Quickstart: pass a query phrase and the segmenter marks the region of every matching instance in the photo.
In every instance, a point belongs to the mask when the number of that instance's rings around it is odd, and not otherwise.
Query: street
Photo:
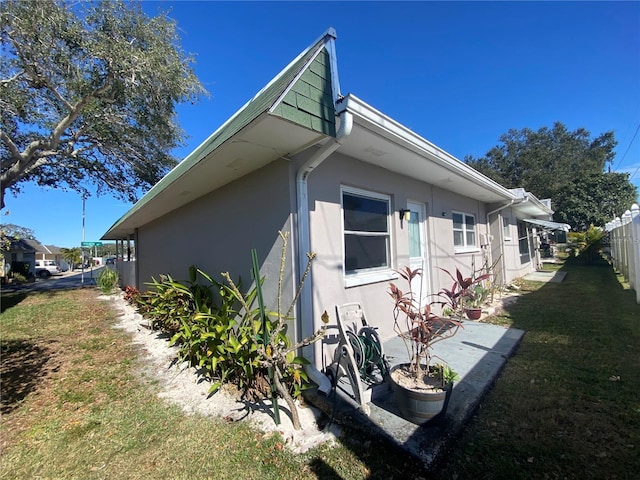
[[[71,272],[65,272],[61,275],[52,276],[46,279],[36,278],[35,282],[16,285],[6,285],[2,286],[2,292],[25,291],[44,291],[79,288],[96,285],[96,279],[104,267],[104,266],[89,268],[83,271],[79,270],[75,270]]]

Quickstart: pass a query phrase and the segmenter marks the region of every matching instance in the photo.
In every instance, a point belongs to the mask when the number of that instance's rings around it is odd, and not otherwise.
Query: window
[[[457,250],[468,249],[476,249],[477,247],[475,227],[476,220],[474,215],[456,212],[452,212],[454,245]]]
[[[419,215],[417,211],[410,211],[410,218],[408,222],[408,230],[409,248],[409,252],[410,258],[423,258],[422,248],[422,244],[420,228],[420,220]]]
[[[344,252],[345,272],[349,274],[390,268],[390,244],[389,221],[390,201],[388,197],[352,189],[343,189],[342,196],[344,239]]]
[[[503,231],[503,237],[505,241],[509,241],[511,240],[510,227],[510,221],[508,217],[502,217]]]
[[[530,261],[529,237],[527,225],[523,222],[519,221],[517,222],[518,232],[518,236],[520,259],[521,263],[526,263]]]

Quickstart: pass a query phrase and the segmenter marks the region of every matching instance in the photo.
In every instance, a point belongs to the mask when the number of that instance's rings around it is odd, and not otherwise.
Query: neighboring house
[[[20,262],[28,265],[27,271],[33,276],[35,269],[36,250],[25,240],[12,237],[5,237],[7,243],[3,247],[2,255],[0,255],[0,276],[3,282],[11,269],[12,263]]]
[[[24,239],[36,252],[35,257],[36,260],[50,260],[55,261],[62,271],[68,270],[69,266],[62,254],[60,248],[52,245],[45,245],[34,239]]]
[[[317,255],[309,280],[305,283],[292,332],[299,339],[321,326],[321,313],[326,310],[336,322],[334,305],[359,301],[383,339],[393,336],[392,303],[387,293],[389,282],[399,278],[394,270],[409,265],[425,269],[422,291],[431,295],[452,282],[440,268],[452,270],[459,266],[464,273],[495,262],[496,281],[503,285],[536,269],[533,238],[536,220],[550,220],[552,212],[549,206],[523,190],[508,190],[353,95],[341,95],[335,51],[335,32],[331,29],[295,59],[263,89],[170,172],[105,233],[101,239],[118,241],[118,265],[123,282],[143,289],[150,278],[169,273],[175,279],[188,279],[188,267],[193,264],[220,280],[219,272],[229,271],[234,279],[242,276],[244,289],[250,285],[251,248],[257,249],[262,274],[267,276],[264,291],[266,303],[273,309],[278,280],[280,252],[279,230],[290,232],[289,260],[284,278],[285,306],[292,297],[306,262],[306,253],[312,251]],[[129,261],[123,251],[135,244],[136,261]],[[317,366],[322,355],[316,351]]]

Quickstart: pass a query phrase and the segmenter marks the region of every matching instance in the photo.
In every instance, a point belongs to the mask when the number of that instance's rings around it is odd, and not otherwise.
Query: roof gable
[[[326,48],[322,48],[309,63],[308,68],[303,69],[298,77],[287,90],[285,94],[271,109],[271,113],[316,131],[334,137],[336,136],[335,119],[334,92],[331,73],[330,55]]]
[[[24,242],[28,245],[37,253],[49,254],[51,253],[50,251],[45,245],[41,244],[38,240],[34,239],[23,239]]]
[[[17,238],[7,236],[9,237],[5,237],[9,240],[9,247],[5,250],[9,252],[12,251],[16,252],[21,251],[27,253],[35,253],[37,249],[28,243],[26,239]]]
[[[336,136],[334,103],[339,95],[339,85],[335,63],[335,30],[329,29],[315,42],[301,53],[248,102],[153,187],[122,217],[104,234],[103,239],[116,239],[133,232],[136,227],[154,220],[165,214],[182,206],[232,180],[248,173],[279,157],[305,148],[329,136]],[[237,152],[250,146],[261,147],[260,142],[241,137],[253,129],[256,137],[269,136],[269,131],[274,131],[274,125],[264,120],[269,117],[307,131],[312,131],[313,136],[302,132],[293,133],[286,138],[279,136],[282,148],[269,147],[269,153],[254,153],[246,158],[241,158]],[[204,178],[212,174],[213,169],[218,169],[216,176],[219,180],[217,184],[213,181],[204,182]],[[229,150],[222,155],[219,161],[214,158],[216,153],[225,149]],[[221,160],[227,162],[229,158],[236,159],[228,164],[220,164]],[[153,200],[154,206],[148,206]],[[197,171],[201,166],[203,171]]]

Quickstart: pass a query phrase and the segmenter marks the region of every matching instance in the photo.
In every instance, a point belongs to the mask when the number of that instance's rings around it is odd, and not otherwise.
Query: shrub
[[[295,355],[296,350],[324,336],[324,328],[295,345],[287,335],[287,324],[300,292],[300,285],[291,306],[284,313],[280,309],[280,303],[284,262],[280,271],[277,312],[266,312],[265,325],[268,335],[264,335],[261,309],[255,305],[258,289],[257,285],[243,294],[240,280],[235,283],[227,272],[223,273],[224,283],[213,280],[211,276],[194,266],[189,267],[189,280],[185,282],[176,281],[166,274],[148,284],[149,290],[140,294],[133,286],[125,288],[125,298],[132,302],[140,313],[151,322],[152,327],[171,335],[171,343],[179,346],[179,358],[200,369],[200,373],[212,381],[210,393],[215,392],[226,382],[235,384],[245,395],[252,399],[263,398],[275,389],[286,400],[298,429],[299,422],[292,398],[298,397],[308,381],[302,367],[308,361]],[[283,241],[282,262],[285,258],[287,235],[280,233]],[[302,280],[307,276],[314,255],[309,254],[309,263]],[[261,286],[265,278],[257,280]]]
[[[22,275],[25,279],[29,276],[30,270],[30,266],[29,262],[17,261],[11,261],[11,268],[10,272],[12,273],[14,278],[16,278],[16,274]]]
[[[101,292],[106,295],[114,293],[118,286],[119,276],[117,271],[109,268],[104,268],[97,278],[97,285]]]
[[[568,232],[568,238],[569,248],[571,249],[574,255],[582,259],[587,264],[591,264],[599,256],[602,245],[602,242],[606,232],[602,229],[591,225],[585,232]]]
[[[180,283],[175,281],[168,275],[161,275],[159,281],[152,277],[152,282],[147,283],[150,289],[133,297],[137,310],[150,321],[153,329],[172,335],[178,331],[182,324],[183,319],[192,319],[195,311],[188,288]]]
[[[27,281],[27,277],[21,273],[14,272],[12,275],[13,280],[17,283],[26,283]]]
[[[136,306],[139,298],[141,294],[139,290],[133,286],[127,285],[124,290],[124,300],[132,306]]]

